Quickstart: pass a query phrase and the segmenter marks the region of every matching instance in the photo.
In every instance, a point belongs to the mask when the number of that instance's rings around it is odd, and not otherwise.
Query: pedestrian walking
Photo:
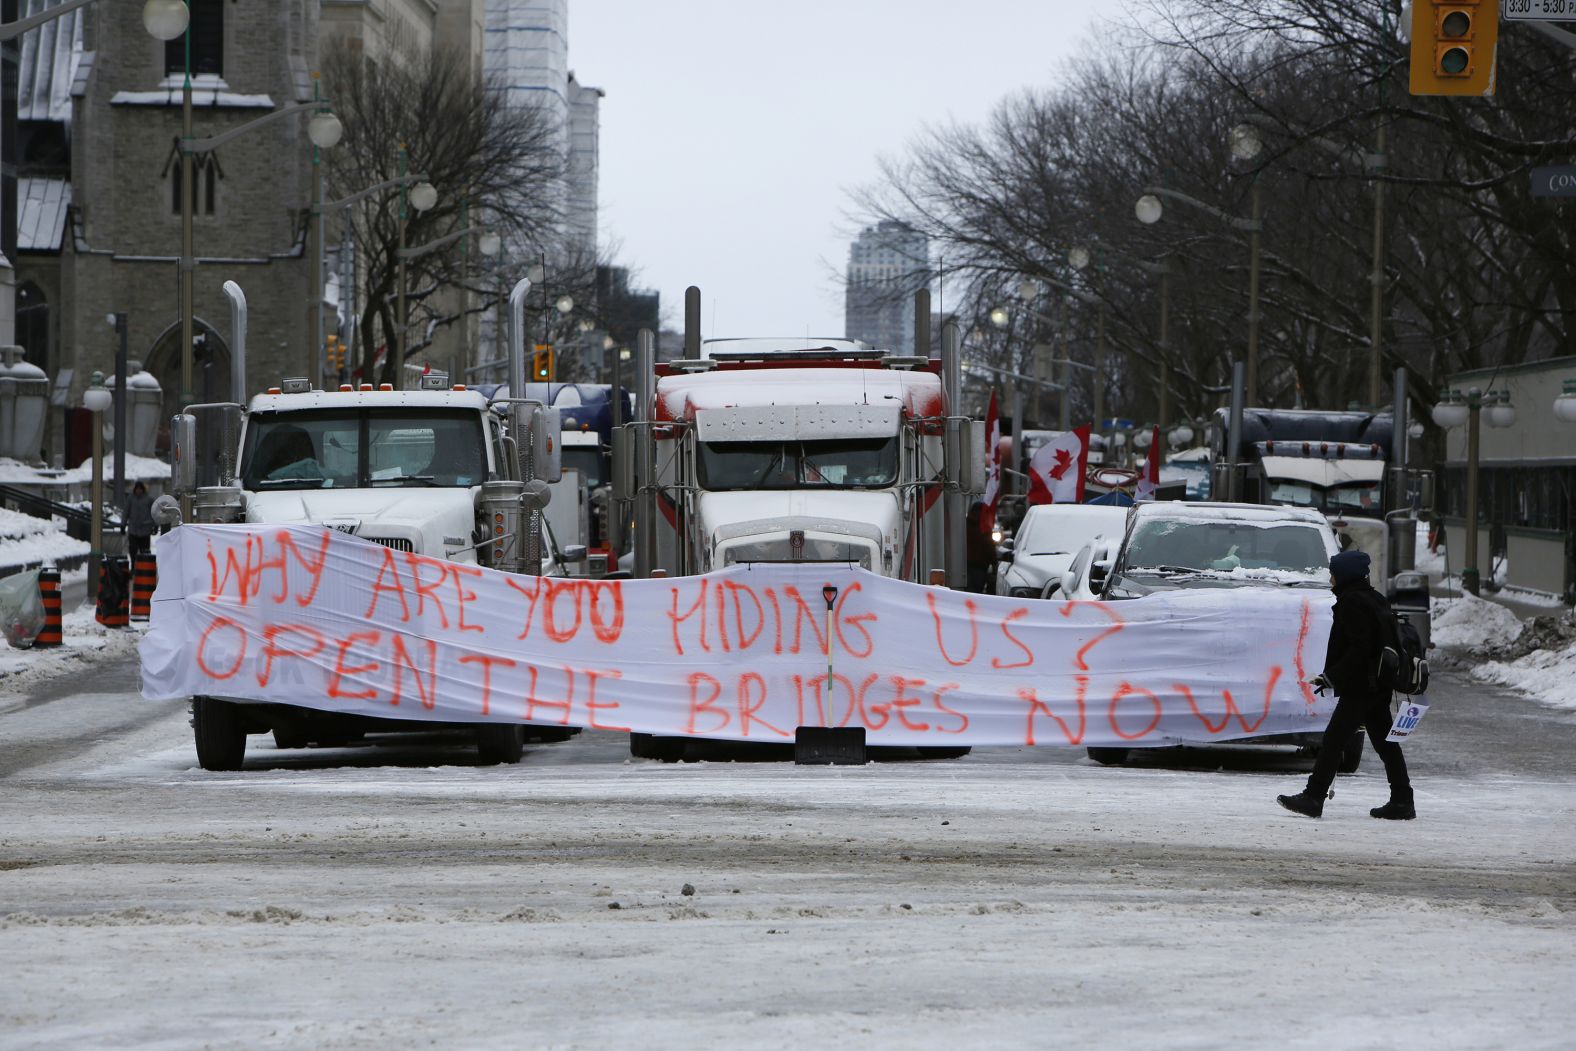
[[[122,529],[128,537],[128,554],[132,556],[150,551],[150,537],[156,532],[156,526],[152,513],[153,498],[148,495],[145,484],[139,480],[134,485],[123,509],[122,520]]]
[[[1357,549],[1337,553],[1329,562],[1335,601],[1333,621],[1323,671],[1311,681],[1319,694],[1330,688],[1338,698],[1307,785],[1299,794],[1277,796],[1280,805],[1300,815],[1320,818],[1347,741],[1361,727],[1365,727],[1374,750],[1383,763],[1390,789],[1389,802],[1369,811],[1373,818],[1407,821],[1415,817],[1414,798],[1400,744],[1386,741],[1391,724],[1390,687],[1379,682],[1380,656],[1385,646],[1400,649],[1394,626],[1394,617],[1386,600],[1369,582],[1370,557]]]

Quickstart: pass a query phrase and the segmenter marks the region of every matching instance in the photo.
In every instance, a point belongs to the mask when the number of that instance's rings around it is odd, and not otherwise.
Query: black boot
[[[1306,789],[1295,795],[1277,795],[1277,802],[1286,809],[1295,813],[1312,818],[1321,818],[1325,800],[1323,794],[1313,794]]]
[[[1416,818],[1415,806],[1411,798],[1402,799],[1393,796],[1385,805],[1370,810],[1371,817],[1378,819],[1393,820],[1411,820]]]

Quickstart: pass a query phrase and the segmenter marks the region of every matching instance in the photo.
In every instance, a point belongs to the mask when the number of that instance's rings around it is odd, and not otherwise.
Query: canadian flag
[[[1159,475],[1162,450],[1159,426],[1155,426],[1152,432],[1143,471],[1136,488],[1136,500],[1141,501],[1154,500],[1159,481]]]
[[[980,528],[988,537],[994,529],[1001,488],[1000,427],[997,392],[993,389],[986,416],[987,452],[987,479],[982,498],[984,507],[980,516]]]
[[[1055,440],[1039,447],[1029,465],[1029,482],[1028,503],[1032,505],[1050,503],[1081,503],[1084,498],[1085,478],[1087,471],[1091,426],[1086,425],[1071,431],[1062,433]]]

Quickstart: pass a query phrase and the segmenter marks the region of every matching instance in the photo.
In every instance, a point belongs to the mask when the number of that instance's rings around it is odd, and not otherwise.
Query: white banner
[[[1324,729],[1332,704],[1302,683],[1319,670],[1330,624],[1328,595],[1297,589],[1200,589],[1113,603],[1022,600],[919,586],[827,563],[738,567],[704,577],[614,581],[535,578],[416,556],[316,526],[188,525],[158,539],[159,574],[150,630],[141,644],[143,692],[150,700],[205,695],[406,719],[454,722],[519,721],[737,740],[791,741],[797,725],[864,725],[873,744],[954,745],[1152,746]],[[830,618],[822,594],[836,587]]]

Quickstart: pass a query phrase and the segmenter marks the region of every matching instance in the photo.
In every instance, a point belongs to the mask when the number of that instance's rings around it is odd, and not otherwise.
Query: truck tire
[[[632,757],[672,763],[683,761],[687,746],[687,739],[680,737],[667,737],[641,733],[630,733],[630,752]]]
[[[1125,762],[1129,750],[1125,748],[1105,747],[1088,747],[1087,752],[1089,758],[1103,765],[1120,765]]]
[[[566,741],[581,731],[579,727],[557,727],[537,726],[533,725],[525,728],[526,735],[534,740],[545,743],[552,743]]]
[[[915,748],[921,758],[928,760],[945,760],[961,758],[968,755],[972,750],[971,746],[963,746],[945,747],[932,746]]]
[[[194,740],[199,764],[202,769],[212,771],[237,771],[242,769],[246,747],[247,727],[236,704],[204,696],[196,696],[192,704]]]
[[[1350,774],[1358,771],[1363,755],[1366,734],[1362,731],[1358,731],[1349,740],[1343,749],[1341,761],[1338,767],[1340,773]]]
[[[518,724],[508,725],[483,724],[476,727],[476,740],[479,757],[484,764],[490,765],[519,763],[524,753],[524,727]]]

